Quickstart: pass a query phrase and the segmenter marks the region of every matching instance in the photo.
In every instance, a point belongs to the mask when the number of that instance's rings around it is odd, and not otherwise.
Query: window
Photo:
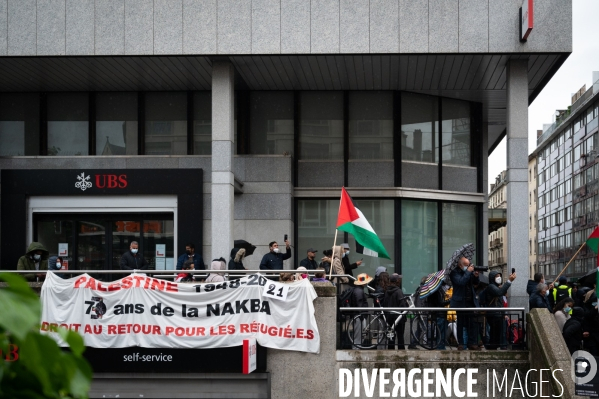
[[[572,162],[571,157],[572,159],[572,152],[570,151],[568,151],[563,158],[564,160],[564,167],[566,167],[570,166]]]
[[[545,205],[544,202],[544,195],[540,195],[538,199],[538,205],[539,207],[543,207]]]
[[[571,126],[569,126],[565,129],[564,134],[565,140],[571,138],[572,134],[572,130]]]
[[[300,149],[299,160],[324,160],[343,161],[343,127],[344,123],[343,92],[328,92],[308,91],[300,93],[300,116],[299,137]]]
[[[294,97],[292,92],[275,91],[252,91],[250,95],[250,154],[276,154],[280,155],[293,152],[294,105]]]
[[[583,145],[579,145],[575,147],[574,151],[574,155],[573,162],[576,161],[578,161],[581,157],[581,146]]]
[[[14,156],[39,155],[39,135],[40,129],[39,114],[40,110],[39,99],[39,94],[35,93],[28,94],[24,93],[0,94],[0,156]]]
[[[194,144],[193,155],[211,155],[212,151],[212,103],[211,105],[212,97],[210,91],[194,92],[193,103],[194,112],[193,117],[193,142]]]
[[[187,155],[187,93],[181,92],[161,92],[159,93],[147,93],[145,97],[145,114],[146,118],[145,129],[145,155]]]
[[[88,104],[89,98],[89,93],[51,93],[47,95],[48,137],[48,146],[47,151],[48,155],[61,155],[68,156],[89,154],[89,129],[88,114],[89,108]]]
[[[471,137],[470,114],[470,103],[465,101],[443,98],[442,101],[442,138],[441,142],[442,148],[442,163],[445,164],[471,166]]]
[[[389,92],[367,91],[365,92],[349,92],[349,160],[393,160],[393,93]]]
[[[401,131],[402,161],[414,161],[432,163],[438,163],[438,137],[439,125],[438,98],[430,96],[401,92],[401,99],[402,108],[401,113],[402,122]]]
[[[126,93],[122,92],[114,93],[101,92],[96,94],[96,155],[138,155],[138,149],[137,139],[138,135],[137,108],[137,93]]]

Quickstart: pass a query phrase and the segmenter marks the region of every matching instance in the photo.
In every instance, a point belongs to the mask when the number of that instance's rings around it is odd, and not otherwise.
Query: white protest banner
[[[260,345],[271,348],[318,353],[320,345],[319,334],[314,315],[313,301],[317,296],[313,287],[306,279],[289,284],[286,300],[276,300],[263,296],[264,286],[270,281],[260,274],[253,274],[241,279],[212,284],[180,284],[158,279],[142,274],[134,274],[112,282],[99,281],[86,274],[64,280],[49,272],[41,292],[42,306],[41,331],[51,335],[60,342],[58,335],[54,333],[59,325],[79,332],[82,336],[86,346],[98,348],[116,348],[137,346],[151,348],[211,348],[241,346],[244,340],[253,336]]]

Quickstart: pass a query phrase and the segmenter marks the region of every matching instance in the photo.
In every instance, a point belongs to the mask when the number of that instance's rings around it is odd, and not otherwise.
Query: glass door
[[[138,220],[119,220],[114,220],[111,222],[112,246],[112,255],[111,270],[120,270],[120,260],[123,254],[129,251],[131,242],[135,241],[138,242],[140,253],[144,254],[142,245],[140,231],[141,233],[141,222]]]
[[[76,221],[77,225],[77,249],[76,268],[80,270],[104,270],[106,267],[106,256],[107,252],[106,239],[106,221],[102,219],[87,219],[85,220]],[[102,278],[102,276],[93,276],[97,278]]]

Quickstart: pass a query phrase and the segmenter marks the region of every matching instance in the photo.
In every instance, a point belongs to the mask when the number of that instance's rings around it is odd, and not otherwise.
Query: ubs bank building
[[[246,268],[257,268],[270,242],[289,234],[294,254],[285,267],[297,266],[309,247],[318,249],[317,259],[333,243],[341,186],[345,186],[388,250],[391,260],[363,256],[365,265],[357,269],[371,275],[382,265],[403,275],[404,291],[413,292],[423,275],[440,269],[459,246],[471,242],[477,247],[475,264],[486,265],[487,155],[507,135],[509,262],[523,276],[527,275],[528,208],[527,203],[528,107],[572,51],[572,5],[570,1],[474,0],[251,0],[55,0],[0,0],[0,72],[1,268],[13,270],[30,241],[40,241],[54,254],[63,243],[70,270],[119,269],[118,260],[133,239],[153,267],[170,269],[188,242],[194,242],[205,261],[220,257],[228,258],[235,239],[245,239],[258,247],[245,261]],[[514,283],[514,302],[524,292],[524,276]],[[359,260],[352,237],[340,237],[352,247],[351,261]],[[165,258],[155,258],[157,245],[165,249]]]

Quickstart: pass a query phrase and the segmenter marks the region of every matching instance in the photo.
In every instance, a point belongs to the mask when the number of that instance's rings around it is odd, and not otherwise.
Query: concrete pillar
[[[517,278],[510,289],[510,307],[528,307],[528,297],[526,290],[528,271],[528,177],[527,173],[528,165],[528,60],[509,60],[507,67],[507,184],[507,264],[508,272],[511,272],[511,268],[516,268]]]
[[[212,158],[211,211],[212,251],[211,258],[206,260],[209,264],[210,259],[221,257],[228,259],[230,251],[233,246],[234,210],[234,177],[233,173],[234,135],[234,68],[230,62],[214,62],[212,76]]]
[[[482,169],[483,167],[482,176],[482,184],[485,201],[482,208],[482,237],[483,237],[481,250],[483,254],[483,265],[489,265],[489,254],[488,241],[489,237],[488,208],[489,203],[488,192],[489,188],[488,177],[488,125],[483,123],[482,134],[483,134],[482,141]]]

